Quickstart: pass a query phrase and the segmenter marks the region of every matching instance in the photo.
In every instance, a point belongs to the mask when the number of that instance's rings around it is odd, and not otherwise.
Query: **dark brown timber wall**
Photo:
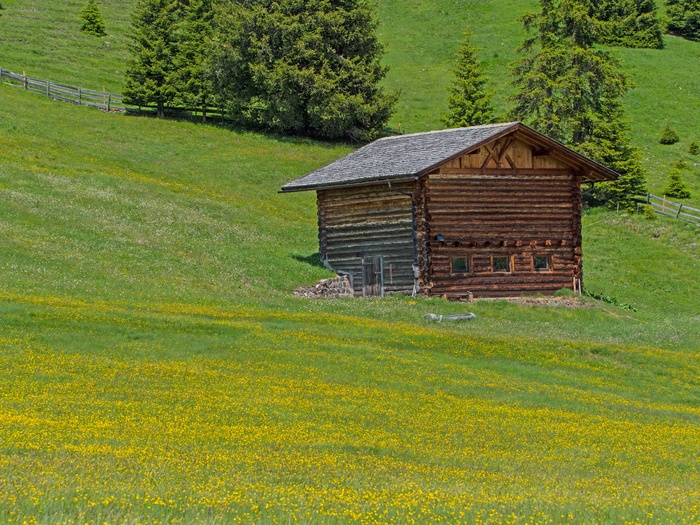
[[[423,180],[419,191],[424,197],[418,214],[421,245],[422,287],[424,293],[457,298],[472,292],[475,297],[550,294],[561,288],[573,288],[581,277],[581,207],[579,177],[572,171],[550,169],[537,173],[533,170],[511,171],[507,170],[497,173],[463,173],[433,174]],[[492,257],[507,257],[510,271],[495,271]],[[454,258],[465,258],[469,268],[465,271],[456,271],[453,267]],[[535,270],[533,257],[545,258],[548,262],[548,269]]]
[[[353,275],[353,286],[356,294],[362,294],[362,260],[366,257],[383,257],[385,293],[411,293],[414,286],[414,275],[413,268],[415,248],[413,210],[413,183],[393,184],[391,188],[386,183],[379,185],[343,189],[321,190],[317,191],[320,254],[334,270]]]

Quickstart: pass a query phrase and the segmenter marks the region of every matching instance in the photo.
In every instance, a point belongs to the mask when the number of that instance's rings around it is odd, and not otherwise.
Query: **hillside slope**
[[[350,151],[350,146],[246,133],[188,122],[121,116],[59,103],[0,84],[0,521],[7,523],[493,523],[694,523],[700,521],[700,344],[698,228],[662,218],[656,221],[596,209],[583,215],[586,289],[632,304],[634,310],[591,299],[580,309],[527,307],[501,301],[466,304],[407,297],[366,300],[311,301],[292,296],[292,289],[329,275],[317,262],[315,195],[309,193],[278,195],[280,185]],[[18,70],[20,61],[38,65],[36,76],[68,75],[75,83],[118,83],[116,52],[96,53],[89,68],[71,68],[70,52],[92,53],[72,42],[71,13],[83,1],[54,1],[3,0],[0,41],[0,65]],[[415,45],[411,60],[386,57],[406,80],[430,37],[448,38],[436,21],[438,4],[405,3],[406,12],[388,11],[388,3],[379,7],[395,36],[423,19],[429,31],[402,46]],[[426,82],[398,113],[405,125],[430,127],[428,100],[443,88]],[[439,7],[495,26],[511,4],[457,3]],[[424,313],[462,313],[475,311],[477,320],[466,324],[424,322]],[[27,36],[60,12],[54,30],[44,44]],[[125,0],[104,8],[112,21],[124,14]],[[430,54],[446,53],[449,46],[434,39]],[[7,26],[21,7],[24,17]]]
[[[497,109],[504,115],[510,106],[506,99],[512,92],[509,64],[517,57],[516,49],[523,41],[525,34],[518,19],[524,13],[536,9],[537,1],[455,0],[380,0],[377,13],[380,21],[380,38],[386,45],[385,61],[391,68],[386,83],[388,88],[401,90],[402,96],[390,125],[408,133],[442,128],[440,117],[446,110],[446,87],[450,80],[454,52],[465,26],[469,25],[491,79]],[[102,7],[109,35],[102,39],[80,33],[78,15],[84,0],[57,1],[7,0],[0,24],[0,66],[18,72],[24,71],[33,76],[82,85],[91,89],[122,90],[130,12],[135,0],[115,0]],[[684,175],[693,192],[692,204],[700,208],[700,158],[687,156],[689,142],[700,141],[696,114],[690,109],[700,106],[700,43],[667,36],[664,50],[610,49],[620,59],[636,86],[626,100],[635,143],[644,151],[644,161],[650,172],[650,189],[657,194],[662,193],[669,167],[681,157],[687,157],[691,165]],[[680,133],[681,142],[670,147],[658,144],[659,134],[667,121]]]
[[[423,299],[312,301],[291,297],[290,288],[328,274],[310,262],[316,249],[314,196],[276,194],[279,184],[348,151],[345,147],[240,133],[190,123],[107,115],[0,86],[0,392],[0,519],[9,523],[103,522],[414,523],[493,523],[570,522],[693,522],[698,520],[700,401],[697,335],[700,325],[695,298],[700,292],[696,229],[596,211],[584,217],[587,286],[636,305],[637,313],[606,304],[583,309],[535,308],[492,302],[463,305]],[[476,311],[478,320],[466,325],[432,325],[421,320],[425,312],[461,312]]]

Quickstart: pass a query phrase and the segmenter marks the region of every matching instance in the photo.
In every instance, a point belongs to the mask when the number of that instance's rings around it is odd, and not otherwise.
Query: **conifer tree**
[[[214,36],[214,16],[212,0],[190,0],[183,7],[177,32],[178,50],[175,59],[175,71],[173,75],[173,80],[178,88],[178,99],[187,107],[194,109],[201,109],[205,122],[207,107],[216,105],[213,89],[209,60],[212,40]]]
[[[584,142],[590,137],[607,101],[621,98],[628,90],[628,82],[617,61],[607,53],[593,48],[595,40],[595,23],[587,13],[585,6],[577,0],[540,0],[542,12],[523,16],[523,21],[526,29],[531,35],[519,50],[524,55],[515,62],[513,70],[517,92],[511,99],[516,103],[511,116],[530,124],[550,137],[571,146],[575,146]]]
[[[700,145],[697,141],[693,141],[689,144],[688,152],[692,155],[696,155],[700,154]]]
[[[333,139],[344,137],[364,140],[374,138],[387,123],[398,94],[385,94],[380,84],[388,69],[379,63],[384,50],[376,35],[377,25],[372,16],[372,9],[366,0],[322,0],[314,2],[302,2],[298,0],[249,0],[245,2],[230,2],[221,12],[216,26],[221,27],[214,66],[216,90],[226,105],[227,115],[243,125],[284,133],[301,134]]]
[[[634,208],[635,202],[633,197],[646,194],[646,171],[641,162],[641,152],[632,145],[629,135],[629,127],[625,119],[621,101],[616,98],[606,100],[592,133],[589,139],[577,148],[581,153],[607,166],[617,172],[619,176],[617,180],[597,183],[592,193],[594,198],[600,202],[621,206],[630,209]]]
[[[679,157],[678,159],[672,166],[680,170],[688,169],[689,168],[689,164],[688,163],[684,157]]]
[[[478,60],[476,47],[471,44],[470,33],[467,29],[457,51],[457,62],[454,72],[455,79],[448,89],[449,94],[448,103],[449,113],[443,118],[443,122],[450,127],[466,127],[494,122],[494,111],[491,103],[492,92],[486,90],[487,81],[483,68]]]
[[[683,181],[680,169],[674,168],[670,171],[667,184],[664,190],[664,194],[669,197],[686,199],[691,197],[689,189],[685,182]]]
[[[668,19],[668,31],[672,33],[690,40],[700,41],[700,0],[666,0],[666,11]]]
[[[628,88],[628,82],[617,61],[607,53],[593,48],[595,40],[595,22],[590,16],[585,5],[580,0],[540,0],[541,12],[527,15],[523,19],[526,30],[531,34],[519,51],[524,55],[514,63],[515,84],[519,91],[512,97],[516,104],[511,117],[527,123],[546,135],[616,170],[621,176],[619,180],[599,186],[598,197],[611,204],[631,205],[632,197],[645,189],[645,173],[640,162],[640,155],[630,142],[621,100]]]
[[[645,219],[650,220],[656,220],[656,213],[653,206],[649,205],[644,205],[643,211],[643,215]]]
[[[175,78],[178,50],[177,24],[181,19],[182,8],[177,0],[138,0],[132,15],[131,42],[129,46],[130,56],[126,69],[125,102],[141,106],[156,104],[158,118],[164,117],[165,106],[177,100],[179,89]]]
[[[663,28],[656,4],[653,0],[585,0],[588,8],[588,14],[595,20],[597,33],[596,41],[604,44],[637,48],[652,48],[661,49],[663,45]]]
[[[659,143],[665,145],[669,145],[677,143],[680,139],[677,132],[670,127],[668,121],[662,131],[659,141]]]
[[[80,20],[82,21],[81,30],[83,32],[97,36],[102,36],[106,35],[105,28],[105,24],[97,3],[96,0],[89,0],[80,13]]]

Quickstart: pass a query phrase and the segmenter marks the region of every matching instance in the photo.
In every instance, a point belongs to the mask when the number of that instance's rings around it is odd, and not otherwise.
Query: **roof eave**
[[[388,176],[372,179],[366,179],[357,181],[341,183],[332,183],[307,185],[291,187],[283,186],[278,193],[291,193],[295,192],[334,189],[340,189],[352,187],[376,185],[384,183],[403,182],[414,181],[418,179],[420,175],[412,174],[402,174],[404,175]]]
[[[567,158],[571,161],[585,167],[587,172],[583,177],[593,182],[597,182],[615,180],[619,178],[619,174],[603,165],[584,156],[559,142],[544,135],[524,124],[520,123],[519,130],[535,140],[542,142],[546,145],[556,149],[563,156]],[[599,174],[599,177],[592,177],[591,174]]]

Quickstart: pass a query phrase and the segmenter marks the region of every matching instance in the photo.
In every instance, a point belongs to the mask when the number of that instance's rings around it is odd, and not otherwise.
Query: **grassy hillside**
[[[497,108],[504,116],[510,106],[506,99],[512,92],[509,65],[517,55],[515,50],[523,42],[524,32],[517,18],[538,6],[536,1],[456,0],[379,0],[377,15],[381,22],[380,38],[387,45],[385,61],[391,68],[386,83],[389,88],[401,90],[402,96],[390,126],[411,132],[442,128],[440,118],[446,109],[446,85],[450,82],[454,51],[465,27],[469,25],[491,79]],[[78,15],[84,0],[7,0],[0,25],[0,66],[42,78],[75,83],[93,89],[122,90],[130,12],[135,0],[116,0],[104,3],[102,10],[107,23],[108,37],[98,38],[80,33]],[[683,156],[688,157],[690,166],[683,175],[693,191],[692,205],[700,208],[700,158],[688,156],[688,144],[694,140],[700,141],[696,115],[691,109],[700,105],[700,44],[667,36],[665,50],[644,50],[612,49],[612,53],[620,59],[636,86],[627,99],[628,114],[635,142],[643,151],[645,165],[650,169],[650,189],[657,194],[662,193],[670,166]],[[657,144],[660,132],[667,121],[679,132],[682,141],[673,147]]]
[[[329,275],[313,261],[317,248],[314,194],[278,195],[280,185],[350,151],[348,146],[238,132],[186,122],[111,115],[55,102],[0,84],[0,521],[8,523],[496,523],[694,523],[700,521],[700,392],[699,343],[700,256],[697,226],[593,210],[583,215],[586,289],[632,304],[635,311],[595,300],[580,309],[526,307],[501,301],[464,304],[404,297],[370,300],[311,301],[293,297],[291,289]],[[379,3],[392,73],[387,83],[405,92],[394,123],[411,132],[436,127],[451,50],[468,18],[492,72],[501,106],[507,91],[507,66],[522,35],[514,17],[529,6],[513,2],[400,1]],[[78,35],[75,15],[83,1],[5,0],[0,25],[0,66],[38,76],[118,90],[130,0],[113,1],[103,7],[110,35],[102,40]],[[640,86],[629,98],[636,136],[651,166],[672,162],[685,145],[663,148],[654,141],[656,110],[672,115],[685,144],[694,131],[694,115],[668,94],[676,81],[691,103],[698,95],[691,61],[699,46],[671,38],[665,51],[616,50]],[[477,320],[466,324],[428,324],[423,314],[476,312]]]
[[[697,334],[700,329],[696,298],[700,292],[696,228],[597,211],[584,216],[587,287],[633,304],[638,312],[596,302],[588,309],[532,308],[499,302],[464,305],[421,299],[314,301],[293,298],[289,290],[327,274],[308,262],[316,249],[314,195],[278,195],[278,185],[348,151],[345,147],[240,133],[188,123],[102,114],[0,86],[0,316],[3,328],[0,334],[0,520],[11,523],[114,523],[201,522],[266,523],[477,522],[669,522],[698,520],[700,401]],[[447,313],[475,311],[478,320],[466,325],[432,325],[421,320],[425,312]]]

